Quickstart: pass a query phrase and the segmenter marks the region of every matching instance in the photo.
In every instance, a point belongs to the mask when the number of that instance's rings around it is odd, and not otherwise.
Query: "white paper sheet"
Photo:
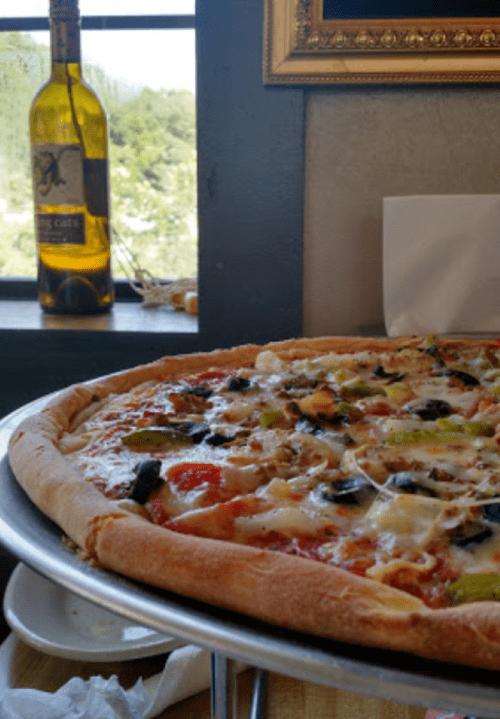
[[[383,203],[383,262],[384,308],[386,331],[389,336],[435,334],[500,333],[500,195],[420,195],[401,197],[385,197]]]

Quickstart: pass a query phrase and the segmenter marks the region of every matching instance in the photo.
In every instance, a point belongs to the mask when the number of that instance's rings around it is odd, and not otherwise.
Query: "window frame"
[[[302,282],[305,104],[304,89],[295,87],[264,87],[262,77],[262,0],[245,0],[244,4],[229,0],[197,0],[195,16],[82,16],[82,28],[95,30],[193,27],[196,31],[199,254],[199,349],[212,349],[250,342],[259,343],[299,336],[302,328]],[[0,278],[0,297],[26,298],[36,294],[36,280]],[[0,20],[0,31],[48,29],[48,18],[12,18]]]
[[[126,15],[122,16],[118,15],[89,16],[81,15],[81,30],[113,30],[136,29],[195,29],[196,15],[187,15]],[[10,18],[0,18],[0,31],[11,32],[15,31],[28,32],[40,30],[50,31],[49,17],[12,17]]]

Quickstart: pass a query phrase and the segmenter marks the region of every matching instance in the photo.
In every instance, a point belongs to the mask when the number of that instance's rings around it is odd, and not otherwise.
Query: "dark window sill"
[[[198,318],[183,311],[175,309],[168,304],[157,307],[144,307],[141,297],[125,280],[115,280],[116,301],[111,311],[105,315],[87,316],[78,316],[50,315],[41,311],[37,298],[37,284],[34,279],[16,278],[2,278],[0,282],[0,330],[75,330],[106,331],[132,333],[183,333],[192,335],[198,333]]]
[[[0,299],[0,344],[2,348],[0,355],[0,417],[37,398],[73,384],[156,360],[163,356],[191,353],[200,349],[200,337],[198,331],[198,318],[167,306],[145,309],[140,302],[116,302],[109,314],[84,317],[49,315],[42,312],[36,300],[16,299]]]

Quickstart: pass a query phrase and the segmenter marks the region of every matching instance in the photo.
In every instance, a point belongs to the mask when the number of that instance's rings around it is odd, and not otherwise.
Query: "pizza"
[[[246,615],[266,623],[343,642],[395,650],[444,661],[500,670],[500,341],[439,339],[432,336],[390,339],[338,338],[299,339],[167,358],[64,390],[40,412],[24,420],[9,440],[9,460],[15,476],[33,502],[92,563],[138,581]]]

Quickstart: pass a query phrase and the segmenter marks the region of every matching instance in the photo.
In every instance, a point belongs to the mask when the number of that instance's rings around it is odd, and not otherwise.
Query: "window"
[[[113,273],[116,278],[132,276],[131,261],[163,278],[194,277],[197,273],[197,235],[194,0],[149,0],[139,16],[134,15],[138,3],[128,0],[79,0],[82,19],[82,53],[83,75],[98,94],[107,110],[110,140],[110,175],[112,223],[116,234],[113,243]],[[50,77],[50,52],[46,0],[25,0],[21,10],[24,17],[0,20],[0,107],[0,276],[35,277],[36,269],[28,123],[29,108],[36,91]]]
[[[197,114],[199,245],[199,345],[201,349],[229,346],[242,342],[262,342],[299,335],[301,331],[302,268],[302,226],[304,135],[304,91],[300,88],[264,87],[262,83],[262,0],[246,0],[242,3],[231,0],[196,0]],[[46,20],[39,20],[36,27],[30,20],[23,28],[0,24],[0,30],[32,30]],[[14,294],[14,284],[0,280],[0,292]],[[177,1],[157,0],[162,10],[180,6]],[[110,6],[125,8],[125,0],[106,0],[107,13]],[[120,19],[107,15],[106,27]],[[102,30],[102,18],[94,21]],[[103,9],[105,0],[96,0]]]

